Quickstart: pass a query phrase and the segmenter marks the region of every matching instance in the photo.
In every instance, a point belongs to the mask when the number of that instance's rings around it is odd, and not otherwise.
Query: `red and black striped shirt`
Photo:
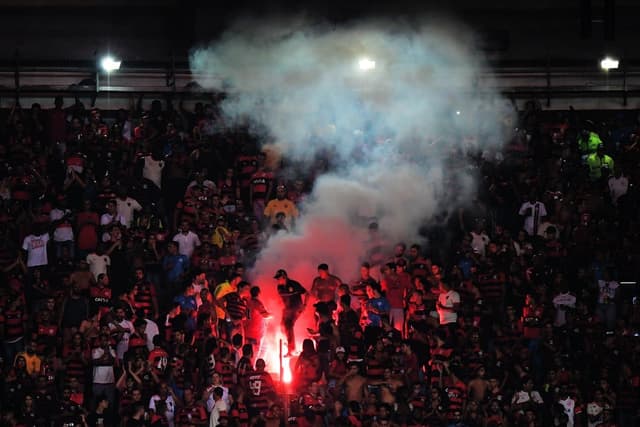
[[[269,408],[270,400],[275,393],[274,385],[270,374],[266,372],[255,372],[248,376],[248,382],[250,394],[249,403],[249,407],[258,412],[266,413]]]
[[[239,402],[235,402],[232,406],[230,413],[231,418],[235,420],[238,427],[249,427],[249,416],[247,406]]]
[[[136,284],[137,288],[137,292],[134,298],[134,308],[137,310],[143,310],[145,314],[149,314],[153,312],[153,298],[156,294],[154,285],[149,282],[140,282]]]
[[[24,325],[28,318],[26,313],[22,309],[18,308],[16,309],[9,309],[0,314],[0,323],[4,328],[4,334],[3,339],[9,342],[16,341],[24,336],[25,332]]]
[[[179,427],[187,427],[193,425],[201,425],[208,424],[208,418],[205,410],[202,406],[197,404],[186,406],[181,408],[176,412],[175,419],[175,425]]]

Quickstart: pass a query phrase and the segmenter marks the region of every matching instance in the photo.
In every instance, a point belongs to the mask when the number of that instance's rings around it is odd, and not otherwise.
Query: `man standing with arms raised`
[[[297,281],[289,279],[285,270],[281,269],[276,272],[274,277],[277,281],[277,289],[283,303],[282,326],[285,332],[287,340],[288,351],[285,357],[291,357],[296,348],[294,331],[295,323],[306,307],[308,297],[308,293],[304,287]]]

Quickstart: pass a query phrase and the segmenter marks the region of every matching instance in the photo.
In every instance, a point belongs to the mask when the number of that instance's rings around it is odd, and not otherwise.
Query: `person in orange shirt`
[[[25,351],[21,352],[17,354],[15,359],[22,357],[25,361],[26,365],[26,369],[30,376],[39,373],[41,369],[42,360],[35,352],[33,345],[30,342],[25,345]]]
[[[287,191],[285,186],[281,185],[276,188],[276,199],[269,201],[264,210],[264,217],[269,220],[271,225],[276,225],[278,214],[285,214],[284,223],[288,230],[292,228],[299,213],[295,203],[286,198]]]

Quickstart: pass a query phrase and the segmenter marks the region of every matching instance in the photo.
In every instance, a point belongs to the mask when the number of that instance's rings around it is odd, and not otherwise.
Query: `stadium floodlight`
[[[119,69],[122,61],[114,59],[112,56],[105,56],[101,61],[100,63],[101,67],[105,72],[109,73],[113,71],[115,71]]]
[[[376,68],[376,62],[370,58],[364,57],[365,58],[361,58],[358,62],[358,66],[361,71],[369,71]]]
[[[610,57],[607,56],[600,61],[600,66],[602,70],[608,71],[613,69],[617,69],[619,65],[619,60],[614,58]]]

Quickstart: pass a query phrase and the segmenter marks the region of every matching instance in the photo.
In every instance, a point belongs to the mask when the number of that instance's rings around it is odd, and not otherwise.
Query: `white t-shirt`
[[[53,236],[53,240],[56,242],[65,242],[74,240],[74,235],[72,226],[69,222],[65,222],[58,225],[54,231]],[[66,215],[70,213],[71,211],[67,209],[65,211],[55,208],[50,213],[50,218],[51,222],[58,221],[62,219]]]
[[[127,352],[129,345],[129,338],[131,333],[135,332],[134,327],[132,322],[126,319],[119,322],[115,321],[114,323],[110,324],[110,329],[115,331],[117,325],[122,328],[130,332],[123,332],[119,342],[117,343],[116,352],[118,359],[121,360],[124,358],[124,354]]]
[[[568,293],[561,293],[554,297],[552,301],[554,306],[556,310],[554,322],[554,326],[559,327],[566,325],[566,311],[564,307],[575,308],[576,301],[576,297]]]
[[[541,223],[542,218],[547,215],[546,206],[541,202],[537,202],[532,203],[528,201],[523,203],[519,211],[520,216],[525,216],[524,225],[524,230],[531,236],[533,236],[535,230]],[[526,211],[531,207],[531,214],[526,216]]]
[[[209,427],[216,427],[219,425],[220,413],[228,411],[228,407],[224,399],[220,399],[219,401],[215,402],[214,406],[211,412],[210,418]]]
[[[179,247],[179,253],[188,257],[191,258],[195,248],[201,245],[201,242],[197,234],[190,230],[186,235],[181,232],[174,236],[173,241],[178,243]]]
[[[49,233],[45,233],[38,236],[32,234],[25,237],[22,247],[23,250],[27,251],[27,267],[35,267],[44,265],[48,265],[47,248],[47,243],[49,240]]]
[[[163,160],[155,160],[150,156],[144,157],[143,177],[151,181],[159,188],[161,188],[162,173],[165,163]]]
[[[110,257],[107,254],[99,255],[96,253],[92,253],[86,256],[86,260],[89,266],[90,271],[93,273],[96,280],[100,274],[107,274],[107,267],[111,265]]]
[[[166,410],[165,414],[170,427],[174,427],[174,420],[176,404],[171,395],[168,395],[165,400]],[[159,395],[155,395],[151,397],[148,408],[156,412],[156,401],[162,401],[161,397]]]
[[[212,385],[210,389],[212,390],[217,387],[220,387],[223,391],[222,400],[228,405],[226,406],[231,406],[230,400],[229,397],[229,390],[228,388],[223,386],[224,385]],[[214,408],[215,402],[213,398],[213,393],[211,392],[206,402],[207,410],[207,412],[211,412]]]
[[[105,213],[101,215],[100,221],[100,225],[104,226],[107,225],[118,224],[126,226],[126,220],[123,216],[118,213],[117,212],[114,216],[108,213]]]
[[[618,178],[612,176],[608,181],[608,185],[612,202],[615,205],[617,202],[618,198],[626,194],[628,190],[629,183],[627,178],[622,175]]]
[[[537,391],[534,390],[528,393],[524,391],[519,391],[515,393],[512,399],[512,404],[522,404],[527,402],[532,401],[537,404],[543,404],[543,400],[541,396]]]
[[[146,323],[145,333],[147,340],[147,347],[149,351],[153,350],[154,346],[153,342],[153,338],[159,334],[159,330],[158,325],[154,321],[149,319],[145,319]]]
[[[615,301],[616,292],[619,286],[620,286],[618,282],[614,281],[605,282],[604,280],[599,280],[598,283],[599,293],[597,302],[601,304],[614,303]]]
[[[123,200],[117,197],[116,202],[116,206],[118,215],[122,217],[121,222],[124,221],[123,223],[127,228],[131,227],[133,220],[134,216],[134,212],[142,210],[142,206],[138,202],[138,201],[130,197],[127,197]]]
[[[93,383],[102,384],[113,384],[115,380],[113,365],[109,366],[93,366]],[[96,360],[101,358],[104,354],[104,350],[100,347],[92,349],[92,359]],[[115,358],[116,354],[112,348],[109,349],[111,356]]]
[[[575,409],[575,401],[568,396],[565,400],[559,400],[558,403],[563,407],[564,411],[568,418],[567,427],[574,427]]]
[[[460,297],[459,293],[453,290],[449,290],[448,292],[439,294],[438,299],[439,304],[445,307],[449,308],[453,308],[454,304],[460,303]],[[456,323],[458,317],[457,312],[448,310],[444,310],[438,307],[437,310],[439,317],[439,321],[440,325],[443,325],[451,323]]]

